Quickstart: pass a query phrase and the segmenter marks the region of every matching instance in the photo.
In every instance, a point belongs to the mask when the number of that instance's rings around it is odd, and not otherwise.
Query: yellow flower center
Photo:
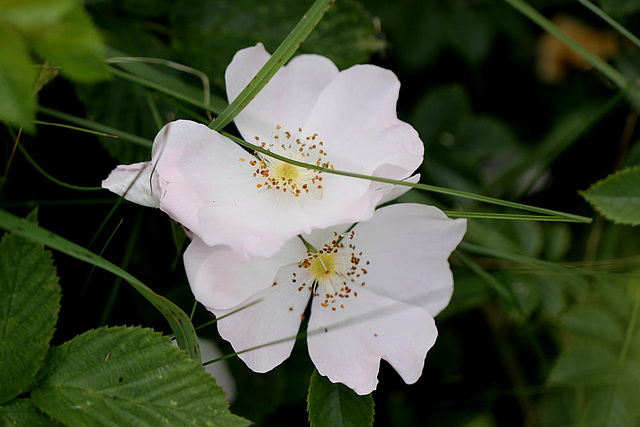
[[[314,277],[318,281],[326,278],[330,276],[335,273],[336,263],[335,258],[333,254],[320,254],[313,259],[311,263],[309,268],[311,273]]]
[[[307,256],[298,266],[306,272],[299,277],[295,272],[292,277],[292,283],[298,286],[298,292],[306,288],[311,290],[314,298],[321,298],[321,306],[335,311],[338,308],[344,308],[345,300],[349,298],[358,296],[357,289],[365,286],[365,277],[368,273],[369,263],[350,241],[354,239],[355,232],[351,231],[343,235],[334,234],[334,238],[324,244],[322,248],[316,252],[307,251]],[[302,279],[302,283],[298,283],[298,279]]]
[[[322,172],[296,166],[264,154],[255,152],[257,158],[246,161],[253,169],[253,177],[258,179],[257,189],[271,189],[281,191],[286,194],[292,194],[296,197],[308,194],[317,199],[321,199],[323,195]],[[320,140],[317,134],[302,136],[302,129],[298,127],[298,134],[293,134],[288,131],[284,131],[277,125],[269,145],[257,136],[254,138],[260,147],[289,159],[314,164],[321,167],[334,169],[333,165],[324,158],[327,154],[323,147],[324,143]],[[238,161],[245,162],[243,157]]]
[[[293,182],[299,179],[301,174],[301,169],[294,165],[285,162],[281,162],[271,169],[274,177],[277,181]]]

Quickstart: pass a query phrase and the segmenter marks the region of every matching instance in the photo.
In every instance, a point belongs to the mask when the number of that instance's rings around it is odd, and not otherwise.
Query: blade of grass
[[[361,179],[385,183],[410,187],[426,191],[456,196],[482,202],[536,213],[551,216],[554,220],[558,217],[564,218],[566,222],[591,223],[591,218],[581,216],[557,211],[494,198],[487,196],[450,189],[419,183],[414,183],[360,174],[333,169],[325,168],[315,165],[296,161],[271,152],[266,149],[247,142],[226,132],[220,132],[225,136],[231,139],[241,145],[254,151],[294,165],[308,169]]]
[[[640,48],[640,39],[639,39],[620,24],[591,2],[587,0],[577,0],[582,4],[606,22],[612,27],[635,45],[635,46]]]
[[[638,325],[638,321],[640,310],[640,287],[636,281],[636,285],[635,294],[631,316],[630,316],[625,335],[625,339],[619,355],[619,362],[623,363],[627,356],[632,339]]]
[[[310,8],[280,45],[262,68],[237,97],[231,103],[209,126],[212,130],[220,131],[235,118],[238,113],[251,101],[275,74],[291,57],[323,17],[327,11],[333,4],[335,0],[316,0]]]
[[[617,86],[624,91],[635,96],[640,96],[640,92],[633,87],[619,71],[578,43],[561,30],[554,24],[535,9],[523,0],[503,0],[513,7],[533,22],[538,25],[546,31],[557,38],[581,56],[592,66],[608,78]]]
[[[128,267],[134,254],[136,246],[138,234],[142,225],[142,220],[145,210],[139,210],[131,232],[129,234],[127,243],[120,266],[125,272]],[[114,281],[111,291],[103,309],[101,317],[97,326],[104,326],[111,312],[120,289],[122,282],[122,277],[117,276]]]
[[[540,143],[524,157],[495,178],[494,182],[506,183],[513,182],[526,176],[526,184],[515,194],[516,198],[522,197],[529,192],[550,164],[575,143],[592,128],[603,120],[624,98],[624,92],[619,91],[606,102],[593,111],[589,109],[579,109],[574,112],[564,121],[570,124],[557,129],[552,129]],[[536,172],[531,174],[522,172],[527,170]]]
[[[152,141],[140,137],[96,122],[75,116],[52,109],[40,106],[39,109],[40,112],[49,116],[75,124],[84,128],[96,130],[96,131],[116,136],[123,140],[125,140],[141,146],[150,148],[152,145]]]
[[[458,211],[442,210],[446,215],[451,218],[485,219],[513,220],[530,221],[553,222],[567,222],[566,218],[561,216],[516,214],[483,212],[468,212]]]
[[[208,76],[201,71],[184,65],[158,58],[136,58],[122,62],[117,62],[117,71],[123,70],[130,75],[140,78],[140,82],[144,82],[143,86],[171,96],[183,99],[188,102],[194,101],[210,112],[218,115],[228,104],[225,100],[210,93],[210,82]],[[194,75],[200,80],[202,88],[197,88],[167,72],[149,64],[160,64]],[[127,57],[132,58],[126,53],[108,46],[107,50],[109,57],[122,59]],[[206,122],[210,122],[210,118]]]
[[[214,104],[214,97],[210,101],[211,105],[208,105],[199,100],[195,99],[188,95],[175,91],[160,84],[131,73],[112,67],[110,69],[113,75],[117,77],[131,82],[147,88],[170,96],[174,98],[188,103],[215,114],[220,113],[226,104],[221,100],[218,101],[219,98],[215,98],[216,102]]]
[[[199,78],[202,84],[203,100],[204,105],[211,105],[211,88],[208,76],[203,72],[194,68],[168,60],[158,58],[138,57],[111,57],[106,60],[107,63],[120,63],[137,62],[157,64],[163,65],[177,70],[191,74]]]
[[[155,101],[153,98],[153,94],[149,91],[145,91],[146,99],[148,105],[155,123],[157,128],[160,129],[162,128],[164,124],[158,109]]]
[[[22,144],[18,144],[18,148],[25,157],[30,164],[42,175],[49,180],[63,187],[68,188],[73,190],[84,191],[98,191],[103,190],[102,187],[87,187],[74,185],[66,183],[52,176],[42,169],[32,157],[28,153]]]
[[[92,130],[74,126],[58,123],[49,122],[37,120],[34,120],[34,123],[40,125],[59,127],[68,129],[92,134],[105,137],[118,138],[118,136],[109,134],[102,132]]]
[[[199,347],[194,328],[187,315],[177,306],[172,302],[154,292],[139,280],[124,270],[117,266],[82,247],[32,223],[11,214],[4,210],[0,210],[0,227],[21,236],[41,243],[48,247],[59,251],[79,260],[101,268],[120,277],[129,283],[163,315],[170,325],[174,333],[179,346],[184,350],[194,359],[201,363]]]
[[[5,168],[5,172],[0,180],[0,194],[3,189],[11,167],[15,154],[17,146],[18,148],[20,138],[22,133],[22,127],[20,127],[17,135],[14,135],[10,128],[8,128],[14,141],[13,147]]]
[[[506,251],[485,247],[467,242],[461,242],[458,247],[460,249],[466,252],[482,256],[499,259],[513,263],[527,266],[542,270],[550,270],[558,273],[567,274],[576,277],[583,275],[588,275],[588,272],[582,271],[567,267],[563,265],[526,256]]]

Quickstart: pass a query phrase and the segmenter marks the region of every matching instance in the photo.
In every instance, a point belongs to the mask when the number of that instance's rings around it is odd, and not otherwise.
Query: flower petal
[[[385,164],[399,167],[402,172],[388,178],[405,178],[419,166],[423,159],[424,146],[415,129],[408,124],[399,120],[396,114],[396,103],[398,98],[400,83],[392,72],[373,65],[357,65],[341,72],[324,89],[314,106],[304,127],[308,132],[317,132],[336,167],[341,170],[340,159],[351,159],[357,166],[356,172],[371,174]]]
[[[437,335],[437,330],[432,316],[422,308],[396,301],[360,288],[357,297],[343,300],[345,309],[338,308],[334,311],[329,307],[321,307],[319,298],[314,298],[308,329],[308,340],[309,354],[319,373],[327,377],[333,382],[343,383],[361,395],[368,394],[376,388],[380,359],[387,360],[407,383],[414,383],[421,375],[427,351],[432,347]]]
[[[159,208],[161,197],[163,192],[157,174],[153,174],[153,168],[150,162],[142,162],[129,165],[120,165],[110,173],[110,174],[102,183],[102,187],[122,196],[127,200],[145,206]]]
[[[338,68],[328,59],[318,55],[299,55],[291,60],[277,72],[260,92],[234,120],[241,134],[247,140],[251,142],[256,135],[268,142],[277,125],[281,125],[284,130],[295,132],[303,124],[320,93],[333,77],[338,74]],[[259,43],[255,46],[238,51],[226,71],[225,78],[229,102],[233,101],[249,83],[270,57],[260,42]]]
[[[378,209],[371,220],[359,223],[354,229],[355,233],[352,243],[363,253],[362,259],[368,261],[365,288],[379,295],[422,307],[435,316],[449,303],[453,290],[453,277],[447,260],[451,253],[460,242],[466,230],[466,220],[462,219],[451,220],[437,208],[420,204],[397,204]]]
[[[237,306],[255,294],[270,287],[274,282],[279,269],[283,266],[298,263],[305,252],[305,248],[301,241],[297,238],[289,242],[276,254],[269,258],[254,257],[248,260],[226,246],[219,245],[213,247],[207,246],[199,237],[195,236],[184,254],[184,263],[189,283],[196,299],[209,310],[226,309]]]
[[[246,256],[270,256],[279,250],[286,241],[302,233],[309,233],[314,227],[359,220],[372,215],[371,204],[361,204],[362,197],[371,197],[367,190],[369,182],[334,176],[326,177],[324,197],[318,200],[308,197],[297,198],[272,189],[256,187],[261,181],[252,175],[256,169],[248,163],[254,158],[234,143],[203,125],[194,122],[179,120],[169,124],[156,136],[154,155],[157,172],[166,184],[160,207],[172,217],[203,239],[207,245],[227,245]]]
[[[224,237],[208,235],[203,230],[198,213],[202,208],[213,205],[220,206],[237,205],[236,200],[242,201],[249,197],[256,190],[247,166],[238,160],[251,156],[232,141],[203,125],[192,121],[178,120],[168,124],[160,131],[154,143],[154,157],[157,172],[166,183],[164,196],[159,207],[173,218],[198,235],[211,245],[225,243]]]
[[[235,308],[228,310],[213,310],[214,314],[219,318],[217,324],[219,333],[223,338],[231,343],[234,349],[249,368],[257,372],[267,372],[284,361],[291,353],[301,321],[301,317],[308,303],[311,291],[305,288],[300,291],[291,282],[292,273],[299,269],[296,265],[282,268],[276,278],[277,285],[269,287],[257,293]],[[225,317],[220,317],[240,308],[240,310]]]

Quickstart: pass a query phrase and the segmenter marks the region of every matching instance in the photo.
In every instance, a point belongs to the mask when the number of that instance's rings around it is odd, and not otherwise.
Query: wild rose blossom
[[[315,230],[304,238],[317,252],[310,251],[298,237],[290,240],[271,257],[245,259],[228,247],[222,246],[209,247],[196,236],[183,256],[189,281],[196,299],[219,318],[217,324],[220,335],[230,342],[243,361],[255,372],[267,372],[289,357],[310,299],[310,316],[307,328],[308,352],[318,371],[332,381],[343,383],[362,395],[375,390],[380,359],[388,361],[408,384],[420,378],[426,354],[436,340],[437,332],[433,318],[448,304],[453,290],[453,280],[447,259],[464,235],[466,224],[464,219],[450,220],[437,208],[415,204],[398,204],[379,209],[371,219],[357,224],[351,228],[347,225]]]
[[[134,202],[147,206],[158,207],[190,230],[208,245],[226,245],[246,256],[271,256],[288,240],[301,233],[308,234],[314,229],[361,221],[371,217],[376,206],[404,191],[387,185],[298,167],[262,154],[253,155],[223,136],[198,123],[180,120],[167,124],[155,138],[151,161],[117,167],[103,183],[104,187]],[[423,160],[423,145],[415,129],[396,117],[396,104],[400,85],[393,72],[371,65],[358,65],[340,72],[329,59],[316,55],[299,55],[283,67],[236,118],[235,123],[244,139],[287,158],[324,167],[401,180],[407,179]],[[259,45],[238,51],[226,71],[226,83],[229,100],[233,100],[270,57],[263,46]]]

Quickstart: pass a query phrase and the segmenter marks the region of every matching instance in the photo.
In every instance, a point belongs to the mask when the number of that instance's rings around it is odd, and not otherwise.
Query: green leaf
[[[110,74],[108,66],[104,61],[104,47],[101,37],[86,12],[78,8],[72,9],[59,20],[25,33],[27,38],[35,51],[44,59],[51,62],[60,67],[61,74],[72,80],[82,82],[92,82],[108,78]]]
[[[205,373],[203,367],[171,344],[169,339],[152,330],[138,327],[115,327],[91,330],[57,347],[51,349],[43,369],[38,376],[38,386],[32,390],[32,399],[35,405],[51,416],[69,425],[121,425],[150,426],[164,425],[239,426],[249,425],[248,421],[233,415],[229,412],[224,393],[211,376]]]
[[[50,24],[58,20],[71,9],[79,4],[80,0],[6,0],[0,3],[0,22],[12,25],[24,30],[43,25]]]
[[[0,25],[0,95],[0,120],[20,126],[24,126],[26,130],[32,131],[36,128],[32,122],[35,117],[36,107],[36,99],[33,95],[37,77],[37,71],[31,62],[28,50],[21,36],[11,28],[5,25]]]
[[[602,342],[617,344],[621,344],[624,335],[620,326],[601,308],[593,306],[580,306],[569,311],[562,316],[561,321],[562,325],[571,332],[579,334],[584,337],[594,338]]]
[[[371,395],[360,396],[344,385],[333,383],[315,371],[311,377],[308,398],[308,406],[309,420],[312,427],[361,427],[373,425],[374,411],[374,403]]]
[[[492,46],[491,44],[493,37],[491,23],[477,10],[469,8],[459,8],[451,11],[448,17],[449,24],[448,27],[449,31],[448,40],[454,50],[458,52],[464,60],[468,62],[471,66],[478,66],[488,54]]]
[[[53,336],[60,306],[61,291],[52,258],[50,253],[44,249],[43,245],[12,234],[6,234],[0,243],[0,319],[0,404],[9,401],[28,389],[33,381],[49,348],[49,343]]]
[[[636,0],[601,0],[600,3],[603,9],[609,13],[615,15],[622,16],[629,15],[640,10],[640,3]]]
[[[144,297],[157,308],[169,323],[175,335],[178,345],[197,361],[201,361],[197,337],[193,326],[188,316],[180,308],[170,301],[154,292],[137,279],[127,272],[94,253],[57,235],[12,215],[0,209],[0,227],[32,240],[42,243],[52,248],[60,251],[72,257],[96,266],[112,273],[124,279],[130,284]]]
[[[587,190],[581,193],[584,198],[600,213],[613,222],[630,225],[640,225],[640,166],[626,168],[596,183]]]
[[[563,384],[574,385],[587,384],[594,381],[600,380],[605,376],[612,373],[617,365],[618,360],[616,356],[604,347],[583,345],[574,347],[560,355],[547,380],[549,384]]]
[[[181,61],[203,71],[213,79],[222,79],[226,68],[237,50],[262,42],[269,52],[274,52],[307,10],[311,1],[285,0],[270,3],[267,8],[262,2],[254,0],[208,0],[196,2],[188,0],[180,0],[173,3],[170,19],[174,34],[171,40],[174,48],[181,56]],[[370,54],[383,47],[384,43],[375,33],[373,21],[359,3],[352,0],[342,0],[333,5],[319,24],[300,48],[301,52],[320,54],[329,57],[340,69],[366,61]]]
[[[636,407],[629,408],[625,405],[624,400],[620,392],[620,388],[615,385],[610,386],[606,386],[596,389],[589,400],[586,410],[585,418],[589,420],[590,424],[598,426],[615,427],[623,427],[635,424],[633,421],[637,418],[634,414]]]
[[[42,412],[32,403],[31,399],[22,398],[12,400],[9,404],[0,407],[0,425],[38,427],[57,427],[63,425]],[[5,424],[1,424],[3,420]]]

